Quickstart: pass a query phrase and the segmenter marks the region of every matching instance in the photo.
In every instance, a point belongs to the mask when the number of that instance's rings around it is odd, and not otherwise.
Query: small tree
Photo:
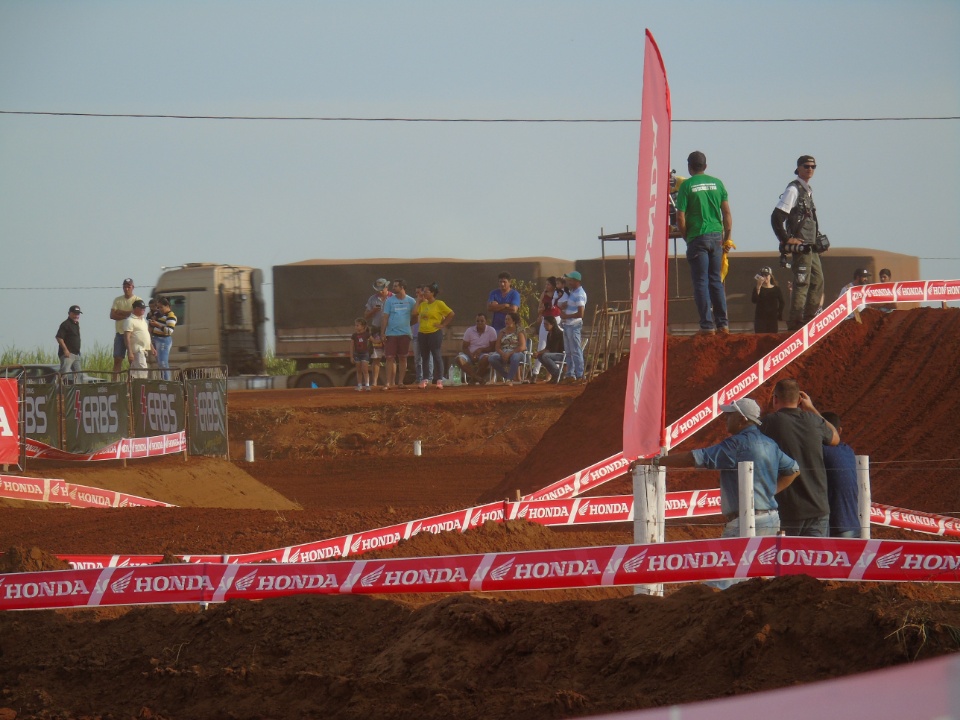
[[[540,301],[541,291],[534,281],[527,280],[513,279],[512,286],[520,293],[521,301],[518,311],[521,320],[520,325],[523,328],[530,328],[532,323],[536,321]]]

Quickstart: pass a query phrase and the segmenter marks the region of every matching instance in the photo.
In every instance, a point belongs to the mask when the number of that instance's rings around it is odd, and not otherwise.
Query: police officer
[[[789,253],[794,278],[788,322],[788,330],[794,332],[815,316],[820,306],[824,288],[822,265],[817,251],[818,223],[810,182],[816,169],[816,159],[810,155],[803,155],[798,158],[795,173],[797,179],[788,184],[772,214],[771,221],[774,232],[779,240],[782,259]]]

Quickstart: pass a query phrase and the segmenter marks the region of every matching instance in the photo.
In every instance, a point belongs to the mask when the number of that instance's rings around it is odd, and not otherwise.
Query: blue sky
[[[208,115],[449,118],[639,118],[644,28],[650,28],[664,56],[676,119],[717,119],[960,116],[960,4],[951,0],[819,2],[619,2],[598,0],[272,2],[0,0],[0,111]],[[123,277],[133,276],[144,295],[165,266],[204,261],[263,267],[317,257],[597,257],[600,228],[612,233],[635,225],[638,123],[515,124],[198,120],[0,115],[0,348],[55,347],[52,336],[71,303],[82,304],[84,344],[112,340],[108,310]],[[775,249],[768,216],[801,153],[815,154],[819,166],[813,185],[823,227],[834,245],[918,254],[924,278],[960,277],[960,251],[955,234],[956,191],[948,181],[960,161],[960,121],[673,124],[672,166],[683,171],[687,153],[699,148],[728,187],[739,250]]]

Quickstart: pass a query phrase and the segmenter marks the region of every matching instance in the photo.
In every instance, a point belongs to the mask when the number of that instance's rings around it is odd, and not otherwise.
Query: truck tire
[[[302,373],[296,377],[294,387],[299,388],[310,388],[315,387],[319,388],[332,387],[333,383],[329,376],[323,373],[315,371],[310,371]]]

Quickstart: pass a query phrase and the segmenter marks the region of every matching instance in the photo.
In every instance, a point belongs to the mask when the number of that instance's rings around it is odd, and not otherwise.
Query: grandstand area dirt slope
[[[631,596],[628,590],[569,591],[487,596],[306,597],[212,606],[204,612],[193,606],[0,614],[0,718],[563,718],[702,700],[814,681],[960,651],[960,593],[946,585],[841,584],[796,577],[748,582],[721,593],[700,585],[668,587],[666,598]],[[230,393],[231,461],[189,458],[79,468],[48,464],[31,465],[25,474],[117,489],[177,503],[175,509],[72,510],[10,502],[0,503],[0,571],[15,572],[58,567],[57,553],[221,553],[259,550],[340,535],[534,490],[619,450],[626,371],[620,365],[586,386],[475,387],[364,393],[344,389]],[[923,309],[885,314],[868,309],[860,322],[849,321],[777,377],[795,376],[821,410],[835,410],[843,419],[843,439],[870,459],[874,501],[943,514],[960,512],[960,362],[960,310]],[[783,336],[671,337],[668,348],[668,422],[676,419],[781,342]],[[460,535],[420,536],[378,556],[447,554],[630,542],[632,529],[621,525],[559,532],[517,521]],[[668,539],[717,537],[716,517],[669,525]],[[716,474],[687,471],[668,475],[668,489],[716,486]],[[719,440],[724,429],[716,422],[685,444],[693,447]],[[243,440],[255,440],[257,462],[243,463]],[[626,479],[599,488],[600,495],[629,492]],[[934,538],[875,527],[877,537]],[[752,396],[769,406],[773,380]],[[423,457],[412,457],[414,439],[423,441]]]

